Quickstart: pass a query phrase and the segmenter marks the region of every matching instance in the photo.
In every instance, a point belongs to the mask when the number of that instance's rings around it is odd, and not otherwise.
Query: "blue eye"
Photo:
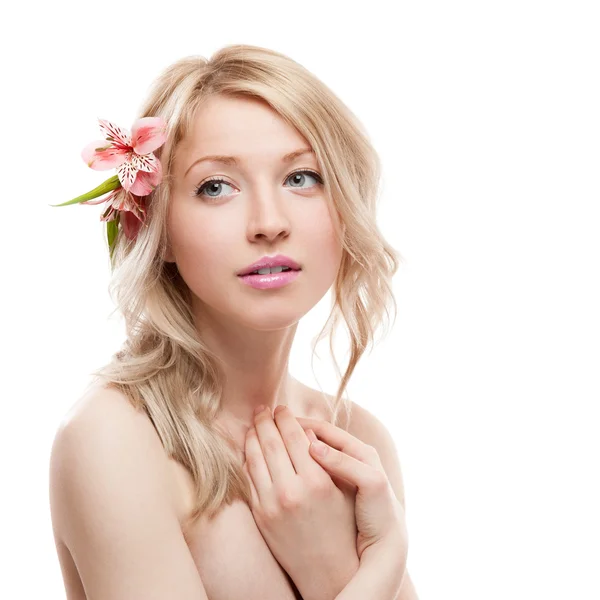
[[[224,184],[233,187],[227,181],[219,177],[215,177],[208,180],[196,188],[194,194],[196,196],[203,196],[205,191],[211,185],[211,191],[216,192],[215,196],[207,193],[206,197],[218,199],[226,196],[219,195],[220,187]],[[321,177],[317,172],[310,170],[300,170],[292,173],[286,178],[286,181],[292,177],[296,177],[296,183],[302,184],[305,180],[305,174],[309,175],[317,181],[317,184],[323,184],[323,181]],[[307,189],[299,186],[290,186],[293,187],[297,187],[300,189]]]
[[[309,170],[300,170],[294,172],[290,174],[286,180],[294,176],[298,176],[301,177],[301,182],[305,181],[304,175],[307,174],[314,178],[318,184],[322,184],[323,181],[319,174],[313,171]]]
[[[214,187],[220,188],[224,184],[231,186],[224,180],[220,178],[211,178],[196,188],[194,195],[199,196],[204,195],[204,192],[210,185],[212,189],[211,191],[217,191],[217,195],[208,195],[209,198],[217,198],[222,197],[218,193],[219,189],[215,190]]]

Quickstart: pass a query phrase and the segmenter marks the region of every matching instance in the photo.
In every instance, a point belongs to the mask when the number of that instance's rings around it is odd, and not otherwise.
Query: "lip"
[[[300,270],[291,270],[289,271],[274,274],[258,275],[247,275],[239,276],[240,282],[257,289],[263,289],[279,288],[289,284],[301,275],[302,271]]]
[[[295,271],[302,270],[299,264],[291,258],[284,255],[279,254],[275,256],[265,256],[254,263],[244,268],[237,273],[238,276],[243,276],[260,269],[282,266],[286,266]]]

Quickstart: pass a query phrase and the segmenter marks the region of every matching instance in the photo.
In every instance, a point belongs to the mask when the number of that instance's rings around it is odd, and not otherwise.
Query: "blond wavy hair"
[[[188,469],[195,484],[195,501],[189,522],[206,513],[210,517],[237,498],[251,503],[250,487],[231,442],[213,422],[221,403],[222,375],[217,357],[205,346],[195,326],[190,303],[191,292],[174,264],[164,260],[168,246],[166,223],[172,178],[172,165],[179,142],[185,138],[202,103],[214,95],[258,98],[264,101],[304,136],[317,155],[328,197],[342,224],[338,234],[344,253],[335,283],[331,313],[312,348],[327,334],[340,385],[333,401],[326,397],[331,411],[331,422],[337,425],[342,408],[349,417],[351,403],[342,395],[357,364],[388,311],[388,303],[393,304],[395,322],[397,307],[390,282],[402,258],[383,238],[376,224],[376,205],[380,189],[380,161],[363,127],[351,111],[312,73],[288,57],[269,49],[242,44],[223,47],[208,60],[199,56],[185,57],[165,69],[152,85],[137,117],[162,117],[168,124],[166,143],[154,152],[163,165],[163,180],[147,199],[147,219],[134,243],[119,230],[111,262],[112,274],[109,291],[117,308],[124,315],[127,336],[122,348],[108,364],[92,373],[97,380],[122,392],[137,410],[144,410],[151,420],[167,454]],[[341,316],[349,330],[350,356],[345,373],[341,374],[333,349],[333,336]]]

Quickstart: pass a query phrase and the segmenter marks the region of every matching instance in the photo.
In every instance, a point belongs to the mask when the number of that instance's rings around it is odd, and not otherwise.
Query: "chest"
[[[272,554],[254,520],[251,509],[242,501],[236,501],[228,506],[224,506],[212,520],[201,518],[185,532],[186,540],[210,600],[230,600],[234,598],[242,598],[268,600],[303,600],[293,582]],[[193,504],[193,483],[190,473],[180,464],[171,460],[181,506],[181,516],[189,515]],[[326,405],[319,406],[316,399],[313,404],[316,408],[307,411],[305,416],[329,421]],[[336,480],[338,487],[343,488],[342,482]]]
[[[223,507],[212,520],[201,518],[185,532],[186,540],[208,596],[212,600],[230,600],[234,598],[243,598],[267,600],[302,600],[290,578],[274,557],[256,525],[250,508],[242,501],[235,501],[230,505]],[[184,488],[187,509],[191,503],[191,480],[181,467],[178,471],[179,482]]]

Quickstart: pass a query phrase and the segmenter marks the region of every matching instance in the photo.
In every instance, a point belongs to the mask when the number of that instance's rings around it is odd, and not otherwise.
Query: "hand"
[[[339,488],[329,475],[308,452],[310,441],[296,418],[286,406],[277,409],[274,420],[268,408],[255,416],[255,428],[249,429],[246,440],[246,462],[243,467],[249,479],[252,496],[251,509],[257,525],[273,555],[292,579],[305,599],[333,598],[352,578],[359,566],[356,544],[356,530],[354,500],[355,488],[344,481]]]
[[[398,548],[402,548],[406,557],[407,547],[407,535],[404,511],[396,497],[380,461],[377,451],[342,429],[328,422],[311,419],[297,418],[303,428],[312,430],[320,440],[312,443],[310,447],[310,453],[329,474],[342,478],[357,488],[355,502],[356,524],[359,531],[357,539],[357,551],[360,559],[367,549],[379,545],[393,545]],[[318,454],[319,441],[326,453]]]

